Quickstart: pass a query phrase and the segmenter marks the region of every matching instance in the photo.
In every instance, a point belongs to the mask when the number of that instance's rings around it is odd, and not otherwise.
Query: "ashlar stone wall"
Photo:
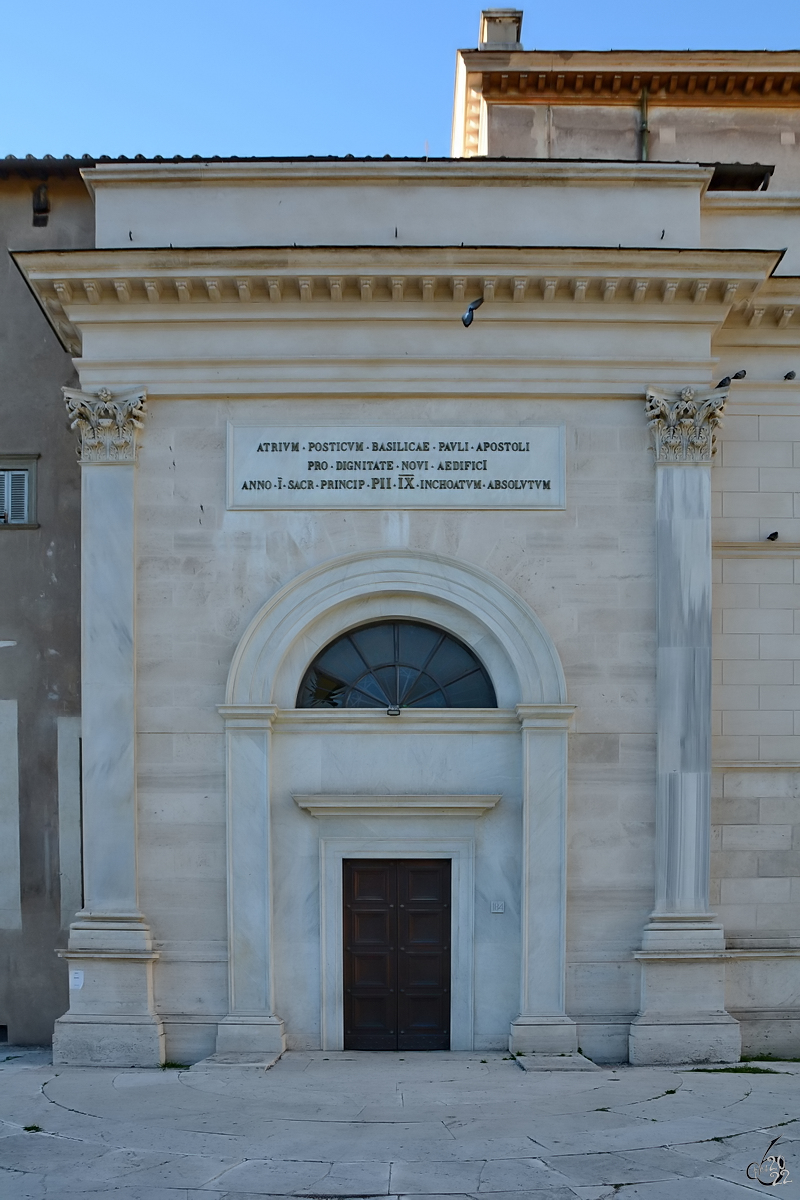
[[[724,924],[730,957],[726,972],[726,1004],[741,1023],[744,1053],[796,1054],[800,1029],[800,989],[795,951],[800,947],[800,533],[800,418],[790,413],[790,381],[761,397],[762,412],[756,397],[731,406],[720,441],[719,461],[712,470],[715,509],[714,612],[714,771],[712,811],[711,904]]]
[[[359,551],[390,548],[418,549],[477,564],[496,576],[533,606],[556,645],[566,673],[569,699],[579,707],[571,744],[568,882],[568,1008],[579,1024],[579,1041],[586,1052],[618,1060],[626,1056],[628,1024],[639,1006],[639,966],[632,957],[653,902],[655,738],[653,459],[640,400],[530,401],[490,400],[234,401],[160,399],[152,394],[137,467],[139,876],[141,901],[162,953],[155,973],[157,1005],[166,1022],[168,1058],[198,1056],[213,1049],[214,1023],[226,1010],[226,961],[224,738],[218,713],[233,653],[253,614],[282,586],[315,564]],[[521,425],[566,424],[568,505],[565,512],[227,512],[225,505],[226,421],[247,423],[351,424],[368,420]]]

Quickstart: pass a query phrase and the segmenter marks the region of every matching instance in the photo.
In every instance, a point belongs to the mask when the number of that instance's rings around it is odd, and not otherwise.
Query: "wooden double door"
[[[354,1050],[449,1050],[450,1037],[451,860],[358,860],[344,861],[344,1048]]]

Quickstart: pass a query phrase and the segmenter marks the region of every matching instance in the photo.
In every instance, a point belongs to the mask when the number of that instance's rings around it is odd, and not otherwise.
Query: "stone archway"
[[[511,1028],[516,1049],[574,1050],[574,1026],[564,1014],[564,950],[566,871],[566,733],[572,710],[567,704],[564,677],[556,649],[538,618],[520,596],[480,568],[425,553],[394,551],[355,555],[325,563],[294,579],[261,608],[246,631],[232,661],[223,715],[227,734],[228,871],[230,1009],[219,1028],[218,1051],[278,1050],[283,1044],[283,1022],[275,1015],[273,945],[274,906],[269,786],[273,731],[301,721],[327,719],[319,710],[294,710],[298,682],[315,653],[336,635],[363,622],[388,616],[428,621],[450,630],[475,650],[493,678],[499,706],[490,719],[504,723],[521,737],[523,790],[522,923],[520,1016]],[[471,1013],[462,1016],[458,1043],[465,1047],[471,1036]],[[463,710],[457,721],[479,723],[486,718],[477,710]],[[471,973],[471,949],[464,945],[464,979]],[[331,1012],[332,1002],[323,993],[320,1009]]]
[[[566,702],[566,684],[557,651],[541,622],[524,600],[490,573],[471,565],[417,551],[380,551],[343,557],[311,569],[290,582],[261,608],[245,632],[232,661],[226,695],[226,704],[275,704],[285,708],[293,705],[299,668],[338,631],[396,610],[401,597],[402,615],[422,619],[447,616],[450,627],[474,648],[480,643],[484,661],[495,678],[499,706]],[[496,679],[501,655],[507,657],[502,676]]]

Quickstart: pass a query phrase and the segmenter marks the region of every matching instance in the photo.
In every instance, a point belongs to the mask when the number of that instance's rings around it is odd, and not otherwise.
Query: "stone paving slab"
[[[800,1064],[764,1064],[765,1074],[685,1068],[615,1068],[525,1070],[507,1053],[375,1054],[288,1052],[275,1063],[230,1063],[167,1071],[53,1067],[48,1052],[9,1049],[0,1055],[0,1200],[43,1200],[114,1196],[119,1200],[286,1200],[291,1197],[349,1200],[527,1200],[721,1200],[763,1193],[763,1187],[747,1179],[746,1169],[778,1134],[793,1182],[782,1190],[783,1200],[800,1197]]]
[[[276,1063],[282,1055],[278,1053],[256,1053],[216,1053],[194,1064],[192,1069],[196,1072],[232,1067],[268,1069]]]
[[[541,1071],[573,1071],[577,1070],[592,1071],[598,1071],[603,1069],[580,1053],[555,1055],[529,1054],[520,1053],[516,1055],[517,1065],[526,1072]]]

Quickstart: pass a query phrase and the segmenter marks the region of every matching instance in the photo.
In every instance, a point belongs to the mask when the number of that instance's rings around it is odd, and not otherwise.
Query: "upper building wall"
[[[800,110],[723,111],[710,108],[685,109],[653,105],[649,108],[648,162],[696,162],[763,163],[776,167],[770,187],[779,190],[800,190]],[[642,116],[639,107],[606,104],[590,105],[509,104],[493,103],[487,105],[487,150],[494,157],[561,159],[641,160],[642,140]]]
[[[452,151],[454,158],[480,155],[558,159],[572,158],[699,162],[759,162],[775,166],[772,189],[800,191],[800,52],[559,52],[506,52],[486,49],[458,53]]]

